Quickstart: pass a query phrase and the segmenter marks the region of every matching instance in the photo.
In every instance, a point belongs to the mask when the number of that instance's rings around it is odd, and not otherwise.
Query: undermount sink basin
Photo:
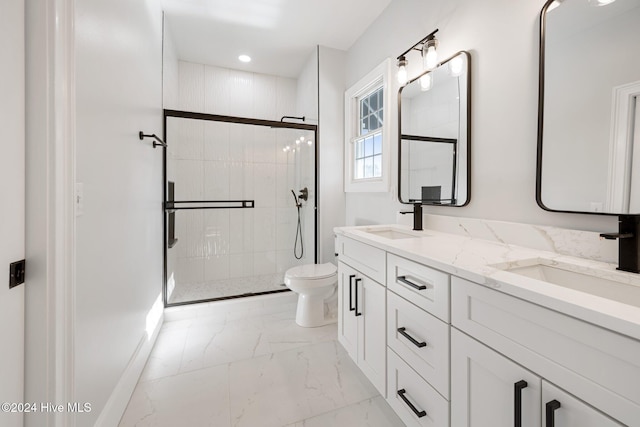
[[[638,307],[640,307],[640,279],[625,277],[625,273],[604,271],[599,274],[609,276],[607,278],[596,276],[597,271],[591,271],[587,269],[580,269],[583,271],[572,271],[571,268],[581,268],[570,264],[556,264],[549,260],[539,259],[534,261],[529,265],[499,268],[505,271],[571,289]]]
[[[404,239],[420,237],[424,237],[424,235],[410,233],[409,231],[392,228],[372,228],[363,230],[364,232],[375,235],[381,237],[394,240],[400,239]]]

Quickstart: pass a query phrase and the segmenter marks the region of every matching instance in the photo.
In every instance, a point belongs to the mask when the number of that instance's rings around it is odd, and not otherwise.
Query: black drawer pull
[[[406,392],[405,388],[397,391],[397,393],[400,397],[410,408],[418,418],[421,418],[427,415],[425,411],[424,410],[420,411],[405,397]]]
[[[355,309],[352,298],[352,287],[353,283],[352,282],[353,278],[355,278],[355,275],[349,275],[349,311],[354,311]]]
[[[412,343],[416,346],[420,348],[424,347],[428,344],[425,342],[419,342],[414,338],[407,333],[405,327],[402,327],[397,329],[398,332],[406,338]]]
[[[418,285],[406,279],[406,276],[400,276],[396,278],[398,279],[397,280],[405,284],[418,290],[423,290],[427,288],[425,285]]]
[[[527,381],[521,380],[514,384],[514,427],[521,427],[522,423],[522,389],[526,388],[528,385]]]
[[[360,278],[356,278],[355,281],[355,308],[354,306],[355,312],[355,317],[360,316],[363,314],[360,312],[358,312],[358,282],[360,282],[363,280]]]
[[[555,417],[554,419],[555,410],[559,409],[561,406],[560,402],[554,399],[546,404],[546,427],[554,427],[555,423]]]

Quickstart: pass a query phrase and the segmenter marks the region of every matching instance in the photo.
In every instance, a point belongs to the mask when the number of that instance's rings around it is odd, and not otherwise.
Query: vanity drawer
[[[449,298],[450,276],[442,272],[392,254],[387,254],[387,288],[447,323],[449,323]]]
[[[392,349],[437,390],[445,397],[449,398],[449,354],[450,342],[449,325],[445,323],[395,294],[387,292],[387,345]]]
[[[388,348],[387,353],[388,367],[387,371],[388,377],[387,402],[407,426],[428,427],[449,427],[449,402],[443,397],[410,367],[392,350]]]
[[[586,322],[477,284],[456,277],[452,278],[452,325],[528,368],[538,375],[561,387],[582,400],[630,426],[640,426],[640,346],[640,341],[627,337]]]
[[[337,236],[337,247],[338,259],[354,268],[363,274],[384,285],[385,275],[385,251],[381,249],[377,248],[343,236]]]

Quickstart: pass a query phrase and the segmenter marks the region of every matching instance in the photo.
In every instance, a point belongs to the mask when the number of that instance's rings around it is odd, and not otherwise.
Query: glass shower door
[[[285,271],[294,265],[316,262],[316,155],[315,126],[189,113],[171,112],[166,116],[165,139],[167,146],[165,159],[167,192],[166,215],[166,304],[173,305],[287,291],[283,281]]]

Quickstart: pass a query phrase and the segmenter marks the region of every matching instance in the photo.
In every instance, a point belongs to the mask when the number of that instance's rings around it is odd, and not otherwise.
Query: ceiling
[[[162,0],[167,26],[177,51],[178,57],[182,60],[256,72],[291,77],[297,77],[317,45],[343,50],[347,50],[383,11],[392,0]],[[241,63],[238,59],[239,54],[248,54],[253,60],[247,64]]]

